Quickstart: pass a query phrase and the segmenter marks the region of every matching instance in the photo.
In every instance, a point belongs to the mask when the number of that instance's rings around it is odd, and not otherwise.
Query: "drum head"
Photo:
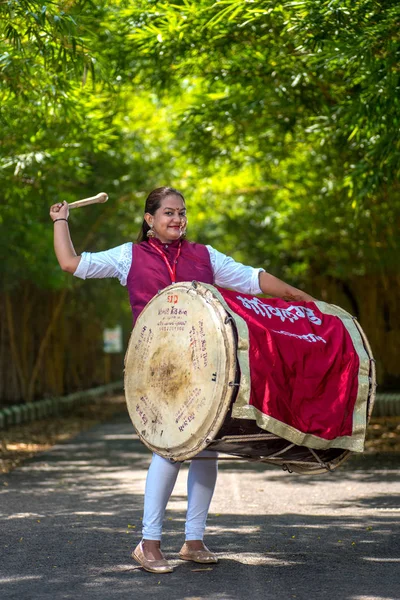
[[[236,355],[234,330],[225,310],[209,288],[201,284],[184,282],[166,288],[148,303],[138,318],[132,332],[125,358],[125,391],[128,409],[133,424],[140,438],[150,449],[167,458],[183,460],[193,457],[205,447],[222,425],[234,395],[236,368]]]

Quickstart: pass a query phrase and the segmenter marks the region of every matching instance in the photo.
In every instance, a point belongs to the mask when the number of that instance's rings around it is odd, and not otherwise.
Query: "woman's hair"
[[[145,203],[145,207],[144,212],[154,215],[156,211],[160,208],[162,200],[168,196],[173,195],[177,195],[181,197],[185,204],[185,199],[181,192],[173,188],[169,187],[160,187],[153,190],[148,196]],[[147,240],[147,233],[150,228],[145,219],[144,219],[137,239],[137,243]]]

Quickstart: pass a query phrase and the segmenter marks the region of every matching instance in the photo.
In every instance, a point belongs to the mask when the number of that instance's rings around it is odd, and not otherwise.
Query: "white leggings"
[[[161,540],[164,515],[167,504],[174,487],[179,470],[182,463],[174,462],[154,454],[148,471],[146,483],[142,534],[144,539],[151,540]],[[204,533],[208,512],[215,486],[217,475],[217,452],[203,451],[198,456],[208,456],[216,460],[191,460],[188,477],[188,506],[185,529],[186,540],[202,540]]]

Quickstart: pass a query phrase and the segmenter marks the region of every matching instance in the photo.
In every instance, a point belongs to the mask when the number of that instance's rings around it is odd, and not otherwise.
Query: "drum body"
[[[194,458],[203,449],[215,450],[234,456],[278,465],[289,471],[304,473],[320,473],[335,469],[349,456],[349,450],[338,448],[315,449],[293,443],[259,426],[254,419],[237,418],[231,413],[239,394],[247,394],[251,384],[238,359],[241,353],[248,353],[248,341],[238,329],[240,325],[221,300],[217,290],[212,286],[195,282],[183,282],[167,287],[151,300],[139,316],[131,335],[125,359],[125,392],[129,414],[140,439],[148,448],[166,458],[181,461]],[[365,350],[370,358],[370,365],[368,397],[370,416],[372,409],[375,387],[375,373],[372,355],[364,335],[360,329]]]

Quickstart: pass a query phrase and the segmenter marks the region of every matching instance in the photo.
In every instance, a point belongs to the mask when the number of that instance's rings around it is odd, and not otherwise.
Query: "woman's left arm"
[[[281,298],[288,302],[301,301],[314,301],[315,299],[308,294],[286,283],[261,269],[257,269],[237,262],[231,257],[220,252],[208,245],[207,248],[210,254],[211,265],[213,270],[214,280],[215,285],[244,293],[256,295],[261,293]]]
[[[259,274],[259,284],[262,292],[267,295],[281,298],[288,302],[301,302],[299,301],[311,302],[316,300],[312,296],[288,284],[274,276],[262,270]]]

